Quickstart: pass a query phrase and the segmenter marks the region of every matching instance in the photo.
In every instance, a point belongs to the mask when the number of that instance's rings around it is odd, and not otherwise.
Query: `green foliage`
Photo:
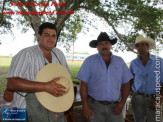
[[[74,15],[68,19],[65,23],[65,25],[61,32],[59,39],[59,44],[65,45],[64,46],[68,52],[68,50],[69,50],[72,44],[73,43],[75,42],[77,38],[77,34],[81,32],[82,28],[84,23],[81,21],[82,19],[79,14],[75,14],[77,15]]]
[[[1,13],[6,9],[8,10],[12,10],[8,7],[9,3],[8,5],[5,1],[3,2],[4,1],[0,2],[0,13],[1,11],[0,16],[0,34],[5,33],[11,33],[11,29],[13,26],[12,22],[11,24],[11,19],[12,19],[10,15],[6,15]],[[6,4],[7,4],[7,7],[4,8],[3,5]]]
[[[74,81],[78,81],[76,78],[78,72],[83,62],[81,61],[75,61],[71,62],[73,61],[68,61],[68,64],[70,68],[72,75],[72,80]]]
[[[156,40],[157,42],[162,43],[163,41],[163,25],[162,27],[163,21],[163,8],[161,8],[162,4],[162,3],[158,1],[146,0],[119,0],[117,1],[106,1],[97,6],[91,7],[87,4],[85,8],[92,12],[101,18],[105,19],[109,26],[113,28],[114,32],[112,35],[118,37],[119,39],[117,44],[116,45],[115,50],[119,49],[124,50],[126,50],[126,43],[130,43],[134,42],[137,35],[143,34]],[[117,29],[120,29],[124,31],[120,31]],[[124,42],[126,42],[125,43],[121,43]]]
[[[123,16],[127,18],[132,22],[133,20],[133,26],[135,31],[141,31],[141,30],[145,33],[150,37],[155,39],[159,34],[162,30],[161,25],[163,18],[163,9],[159,8],[155,6],[151,6],[150,4],[151,4],[150,0],[148,1],[143,0],[133,1],[132,2],[129,0],[122,0],[121,3],[117,3],[123,8],[127,8],[125,9],[119,9],[121,10],[120,14],[123,18]]]
[[[0,27],[1,25],[0,33],[5,33],[10,31],[13,26],[13,17],[14,19],[14,24],[16,21],[18,27],[22,27],[23,31],[21,32],[25,32],[32,27],[37,34],[38,25],[42,22],[48,21],[57,24],[60,33],[59,38],[59,44],[63,44],[68,51],[70,46],[77,38],[77,34],[81,32],[85,33],[89,31],[89,26],[97,28],[96,24],[96,19],[93,19],[89,16],[95,15],[107,22],[108,26],[112,27],[112,30],[110,31],[111,37],[118,37],[118,42],[116,45],[115,50],[119,49],[124,50],[129,49],[125,47],[127,43],[133,43],[137,35],[143,34],[154,39],[161,44],[163,43],[163,13],[162,2],[159,0],[107,0],[103,1],[99,0],[65,0],[67,6],[61,7],[53,7],[53,10],[58,11],[64,11],[72,9],[75,13],[71,15],[45,15],[41,16],[41,15],[32,16],[30,15],[26,16],[22,16],[4,15],[0,15]],[[52,6],[42,7],[35,7],[23,6],[23,8],[14,7],[10,7],[11,2],[6,1],[8,0],[3,0],[0,4],[0,9],[7,11],[22,11],[22,9],[26,11],[52,11]],[[38,0],[30,0],[30,2],[41,2]],[[49,0],[42,0],[42,2],[49,2]],[[20,0],[16,0],[14,1],[19,2]],[[25,3],[25,0],[20,1]],[[161,45],[160,49],[163,47]]]

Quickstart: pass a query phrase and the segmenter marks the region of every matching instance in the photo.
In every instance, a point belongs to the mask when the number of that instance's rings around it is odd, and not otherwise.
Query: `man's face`
[[[56,36],[56,31],[53,29],[45,28],[47,29],[44,29],[42,34],[40,34],[42,35],[38,34],[38,38],[40,47],[44,49],[49,51],[53,49],[56,43],[56,39],[57,35]]]
[[[102,42],[98,42],[97,47],[98,52],[103,56],[106,56],[110,54],[110,50],[112,45],[110,42],[111,41],[100,41]]]
[[[136,48],[139,55],[143,55],[149,53],[149,45],[146,43],[139,43],[135,45]]]

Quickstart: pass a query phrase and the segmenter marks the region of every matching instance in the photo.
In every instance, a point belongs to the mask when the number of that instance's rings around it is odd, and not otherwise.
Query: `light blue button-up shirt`
[[[95,99],[101,101],[118,101],[120,98],[121,86],[126,83],[133,78],[133,77],[127,66],[123,60],[123,59],[114,55],[111,56],[111,62],[108,68],[107,68],[105,63],[101,55],[99,54],[95,54],[91,56],[90,56],[85,60],[78,73],[77,78],[78,79],[87,83],[88,89],[88,95],[89,95]]]
[[[132,90],[135,92],[151,94],[156,94],[157,90],[160,89],[161,84],[159,83],[163,83],[163,59],[150,54],[149,57],[149,59],[146,65],[144,66],[141,61],[140,58],[141,57],[138,57],[131,62],[130,66],[130,70],[132,73],[134,77],[134,82],[132,86]]]

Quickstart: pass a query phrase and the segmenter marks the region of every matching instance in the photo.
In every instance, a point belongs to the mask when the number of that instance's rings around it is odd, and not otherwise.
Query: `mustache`
[[[102,48],[102,51],[109,50],[106,48]]]

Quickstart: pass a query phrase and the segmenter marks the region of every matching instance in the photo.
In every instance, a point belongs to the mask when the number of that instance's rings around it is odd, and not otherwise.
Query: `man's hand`
[[[65,93],[65,89],[67,89],[62,85],[56,82],[59,81],[60,78],[55,78],[57,79],[54,79],[46,83],[45,87],[45,91],[57,97],[61,96]]]
[[[152,110],[156,110],[156,104],[155,100],[153,100],[150,106],[151,111]]]
[[[113,109],[113,113],[117,115],[121,114],[122,112],[122,108],[123,110],[124,104],[120,102],[118,103],[117,103],[115,108]]]
[[[83,115],[87,120],[91,120],[94,115],[94,113],[89,106],[83,106],[82,113],[83,111]]]
[[[154,97],[151,103],[150,108],[150,109],[155,111],[158,107],[161,107],[162,102],[162,98],[156,100]]]

